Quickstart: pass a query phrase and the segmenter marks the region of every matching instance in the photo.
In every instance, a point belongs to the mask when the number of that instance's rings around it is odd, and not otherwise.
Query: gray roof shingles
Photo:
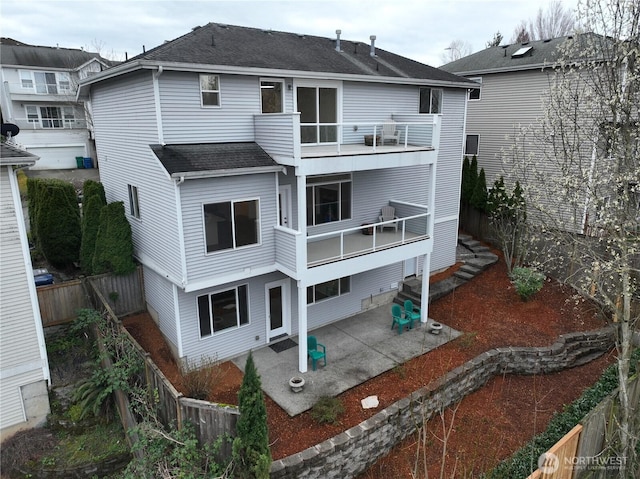
[[[2,142],[0,145],[0,163],[5,165],[9,164],[13,165],[24,164],[33,164],[39,157],[29,152]]]
[[[293,71],[320,72],[434,80],[460,83],[466,80],[441,70],[389,52],[376,47],[376,56],[370,56],[370,44],[345,40],[341,40],[341,52],[335,51],[336,41],[330,38],[237,26],[210,23],[204,26],[196,28],[189,33],[130,59],[129,61],[143,60],[211,65],[220,65],[240,67],[274,69]]]
[[[167,145],[151,144],[150,148],[170,175],[193,172],[202,172],[252,168],[260,168],[277,167],[278,165],[261,147],[254,142],[240,142],[236,143],[213,143],[191,144],[173,144]]]
[[[90,60],[96,58],[107,65],[111,65],[111,62],[103,58],[99,54],[76,49],[59,48],[42,46],[35,46],[23,44],[17,45],[15,40],[2,38],[0,41],[0,60],[3,65],[27,66],[45,68],[67,69],[68,70],[74,69],[84,64]]]

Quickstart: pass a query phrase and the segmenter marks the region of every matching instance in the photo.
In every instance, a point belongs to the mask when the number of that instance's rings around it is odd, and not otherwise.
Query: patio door
[[[284,334],[290,334],[290,327],[289,292],[289,280],[276,281],[265,285],[265,298],[267,318],[267,336],[268,340]]]
[[[279,185],[278,197],[279,217],[279,225],[285,227],[289,228],[293,228],[291,220],[292,214],[292,192],[291,185]]]
[[[296,89],[296,106],[297,110],[300,114],[301,136],[301,143],[309,144],[336,143],[338,134],[337,128],[338,120],[338,87],[310,86],[298,86]]]
[[[414,257],[416,258],[410,258],[404,261],[404,278],[417,275],[418,261],[418,257]]]

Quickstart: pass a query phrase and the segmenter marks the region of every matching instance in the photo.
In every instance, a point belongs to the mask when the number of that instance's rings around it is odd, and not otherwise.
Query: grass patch
[[[344,407],[340,399],[323,395],[316,403],[313,407],[311,413],[312,417],[321,424],[337,424],[339,416],[345,412]]]

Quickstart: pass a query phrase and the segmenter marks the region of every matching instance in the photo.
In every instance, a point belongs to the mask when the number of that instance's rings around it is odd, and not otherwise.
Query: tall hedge
[[[82,236],[82,240],[80,254],[80,261],[82,269],[89,274],[93,274],[93,260],[96,241],[100,224],[100,213],[102,208],[107,205],[104,189],[102,184],[91,180],[86,180],[83,186]]]
[[[487,193],[486,179],[484,169],[482,168],[478,176],[470,201],[472,206],[477,209],[481,211],[486,211],[487,207],[488,191]]]
[[[474,154],[470,162],[467,155],[465,158],[465,163],[463,163],[461,193],[462,201],[467,204],[471,203],[473,194],[478,178],[478,167],[477,158]]]
[[[124,275],[133,272],[136,266],[133,260],[133,246],[130,225],[127,221],[123,202],[114,202],[103,207],[100,212],[100,225],[98,230],[92,266],[92,274],[98,274],[112,272],[117,275]]]
[[[81,239],[81,233],[80,214],[75,190],[71,184],[60,180],[51,180],[37,180],[35,191],[32,185],[34,206],[35,232],[38,245],[42,253],[51,264],[58,268],[64,268],[72,266],[74,262],[78,262]]]
[[[243,479],[268,479],[270,467],[272,461],[269,447],[266,406],[261,386],[261,381],[250,352],[246,362],[243,380],[238,396],[240,415],[236,427],[237,435],[233,443],[233,457],[235,465],[234,476]]]

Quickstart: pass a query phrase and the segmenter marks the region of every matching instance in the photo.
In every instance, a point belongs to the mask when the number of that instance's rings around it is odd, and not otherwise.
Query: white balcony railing
[[[48,130],[71,129],[87,129],[87,121],[83,119],[65,119],[59,118],[53,119],[31,120],[21,118],[19,119],[13,119],[12,123],[16,124],[21,130]]]
[[[75,97],[76,87],[73,83],[65,84],[61,84],[53,83],[49,84],[35,83],[30,86],[26,86],[21,83],[6,82],[5,85],[8,85],[9,93],[16,95],[53,95],[61,97]]]

